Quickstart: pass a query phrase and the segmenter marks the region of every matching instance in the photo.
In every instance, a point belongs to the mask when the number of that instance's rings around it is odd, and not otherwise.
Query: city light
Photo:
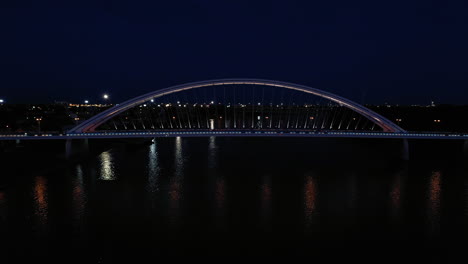
[[[103,97],[103,98],[107,100],[108,98],[109,100],[109,95],[108,94],[104,94]]]
[[[2,99],[0,99],[0,103],[4,103],[4,100]]]
[[[87,100],[85,100],[84,103],[87,104],[90,102]]]

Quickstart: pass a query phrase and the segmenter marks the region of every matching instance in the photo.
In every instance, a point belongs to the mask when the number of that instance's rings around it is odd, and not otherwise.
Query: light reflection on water
[[[260,213],[261,215],[261,221],[262,229],[266,230],[270,230],[271,228],[272,206],[272,197],[273,193],[272,188],[271,175],[264,175],[262,178],[262,182],[260,187],[261,203]]]
[[[33,199],[34,197],[35,212],[37,228],[40,235],[44,234],[48,228],[49,205],[48,204],[48,193],[47,178],[43,176],[35,176],[34,192]]]
[[[226,230],[227,210],[227,201],[227,190],[226,181],[224,173],[220,172],[218,163],[220,152],[219,154],[218,148],[219,148],[216,141],[217,137],[209,137],[208,141],[207,156],[207,177],[213,184],[209,191],[210,193],[214,193],[214,206],[213,210],[214,220],[214,225],[215,229],[220,230]]]
[[[175,151],[174,168],[174,175],[170,178],[169,185],[169,213],[170,221],[173,227],[179,225],[180,219],[180,208],[183,196],[184,164],[184,159],[182,141],[182,137],[176,137],[174,147]]]
[[[232,141],[219,138],[193,139],[180,138],[156,139],[152,145],[103,152],[87,162],[75,163],[67,169],[71,174],[71,184],[63,184],[63,170],[54,175],[34,177],[25,188],[29,201],[12,203],[16,194],[0,190],[0,222],[4,227],[16,224],[13,220],[9,220],[11,205],[26,204],[31,215],[29,223],[35,232],[51,236],[57,235],[46,231],[54,228],[57,233],[69,227],[74,240],[92,236],[80,236],[77,232],[96,232],[97,242],[86,241],[95,246],[106,240],[135,241],[142,235],[156,240],[162,234],[172,238],[181,233],[190,238],[199,237],[205,230],[217,239],[237,235],[248,240],[252,234],[263,236],[287,233],[291,238],[306,239],[329,237],[340,239],[343,232],[359,241],[362,232],[368,232],[367,237],[371,237],[376,233],[384,239],[390,237],[388,227],[398,231],[395,236],[403,235],[413,238],[427,234],[438,235],[442,230],[440,220],[445,214],[444,210],[447,200],[440,197],[447,192],[446,185],[442,186],[442,179],[451,179],[445,170],[435,170],[429,175],[424,173],[430,168],[419,164],[409,173],[407,168],[391,174],[396,167],[367,169],[366,161],[350,168],[337,162],[333,166],[316,162],[312,158],[302,161],[291,159],[286,163],[280,163],[289,153],[282,149],[274,153],[276,146],[257,156],[249,155],[244,148],[231,153],[234,147]],[[460,213],[468,206],[466,200],[460,208]],[[468,198],[468,189],[460,188],[464,193]],[[141,232],[134,236],[135,229]],[[468,184],[467,175],[463,179]],[[3,225],[2,219],[9,222]],[[143,160],[148,163],[137,162]]]
[[[305,217],[306,229],[308,229],[312,226],[314,218],[314,216],[317,212],[316,211],[316,207],[317,189],[315,180],[313,176],[311,175],[307,175],[305,180],[304,191],[304,209]]]
[[[109,181],[114,180],[116,179],[115,175],[114,168],[112,153],[109,151],[105,151],[99,156],[100,162],[100,175],[99,179],[102,180]]]
[[[149,195],[150,203],[153,209],[155,205],[156,194],[158,193],[159,189],[160,172],[159,159],[158,146],[157,148],[158,141],[154,140],[153,144],[150,145],[148,155],[148,167],[147,173],[148,173],[146,190]]]
[[[401,209],[402,197],[402,176],[403,172],[399,172],[394,175],[394,177],[392,180],[390,192],[390,199],[391,203],[390,207],[391,211],[391,214],[395,220],[399,218]]]
[[[440,208],[441,186],[441,171],[433,171],[429,179],[428,188],[428,197],[427,204],[428,210],[428,219],[430,232],[432,235],[437,234],[439,230],[440,220]]]
[[[217,166],[217,152],[216,137],[212,137],[214,136],[210,137],[209,136],[208,153],[208,168],[216,168]]]
[[[72,194],[73,196],[74,218],[74,222],[78,229],[81,229],[83,226],[84,217],[84,213],[86,206],[87,201],[86,192],[84,189],[83,176],[83,171],[82,167],[79,163],[76,167],[76,176],[72,182],[73,186],[73,190]]]

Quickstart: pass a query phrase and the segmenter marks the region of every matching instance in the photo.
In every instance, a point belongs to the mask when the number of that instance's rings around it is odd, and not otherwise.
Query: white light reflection
[[[86,202],[86,194],[84,190],[83,183],[83,173],[82,168],[80,164],[78,164],[76,168],[76,177],[73,181],[73,199],[74,211],[73,213],[74,217],[74,221],[77,227],[77,228],[81,229],[83,225],[83,219]]]
[[[214,188],[214,210],[215,214],[214,225],[217,230],[225,230],[227,227],[227,222],[226,199],[226,183],[224,175],[218,171],[218,150],[217,152],[218,147],[216,144],[216,137],[209,137],[208,152],[208,174],[209,178],[213,180],[214,186],[211,188]]]
[[[208,154],[208,167],[211,168],[216,168],[217,166],[217,159],[216,161],[217,154],[216,137],[211,136],[210,138],[209,136]]]
[[[155,205],[155,195],[159,190],[160,167],[159,166],[157,146],[158,141],[154,140],[152,145],[150,145],[149,149],[149,153],[148,157],[149,161],[148,166],[148,183],[146,189],[150,197],[151,205],[153,209]]]
[[[101,153],[100,157],[99,155],[101,169],[100,170],[100,175],[99,179],[108,181],[111,180],[115,180],[115,175],[112,154],[108,151]]]
[[[182,145],[182,141],[181,137],[176,137],[175,144],[175,162],[174,166],[175,166],[174,176],[170,179],[169,190],[169,204],[171,224],[176,227],[179,223],[180,208],[180,204],[182,197],[183,182],[184,162],[183,152]]]

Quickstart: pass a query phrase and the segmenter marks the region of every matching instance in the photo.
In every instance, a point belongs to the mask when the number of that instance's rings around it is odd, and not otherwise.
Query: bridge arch
[[[353,101],[326,91],[302,85],[285,82],[259,79],[220,79],[216,80],[210,80],[190,83],[178,85],[147,93],[137,97],[133,98],[108,109],[84,121],[75,127],[69,130],[68,133],[86,133],[95,131],[96,128],[110,119],[127,110],[142,104],[152,99],[158,98],[167,95],[187,90],[212,86],[235,85],[259,85],[272,87],[276,87],[294,90],[310,94],[327,99],[338,104],[354,111],[360,114],[380,127],[384,132],[403,133],[407,132],[386,118],[375,112]]]

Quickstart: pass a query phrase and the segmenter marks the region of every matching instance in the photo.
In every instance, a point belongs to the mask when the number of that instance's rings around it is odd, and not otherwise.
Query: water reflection
[[[439,229],[440,219],[440,204],[441,182],[441,171],[433,171],[429,181],[428,190],[428,218],[430,231],[433,233],[437,233]]]
[[[402,177],[401,173],[396,173],[391,186],[390,196],[391,204],[391,211],[392,215],[394,218],[398,217],[400,210],[401,205],[401,201]]]
[[[169,203],[171,223],[174,225],[178,225],[180,212],[180,203],[182,199],[183,184],[184,162],[182,143],[181,137],[176,137],[175,142],[175,160],[174,164],[175,168],[174,176],[170,179],[169,188]]]
[[[224,209],[225,205],[225,190],[226,192],[225,182],[224,178],[223,178],[220,177],[216,179],[216,201],[217,209]]]
[[[73,194],[72,192],[73,198],[73,205],[74,210],[73,213],[75,225],[76,225],[80,230],[83,225],[84,212],[85,208],[86,200],[86,192],[84,191],[83,178],[83,172],[82,167],[79,163],[76,167],[76,176],[73,181]]]
[[[102,153],[99,157],[100,163],[100,175],[99,179],[102,180],[115,180],[115,175],[114,168],[113,159],[112,155],[110,151],[107,151]]]
[[[361,166],[350,167],[347,162],[335,161],[323,164],[317,160],[322,154],[314,149],[317,139],[305,146],[312,158],[292,160],[283,158],[294,155],[297,147],[283,147],[280,154],[268,149],[255,154],[255,160],[244,153],[265,147],[265,145],[248,144],[249,150],[237,147],[238,141],[218,137],[209,140],[193,138],[159,139],[153,145],[131,148],[118,148],[78,164],[69,163],[66,171],[74,174],[71,179],[62,177],[65,171],[61,168],[46,177],[23,177],[14,188],[0,189],[0,220],[9,212],[7,222],[0,229],[13,233],[20,229],[27,238],[34,237],[37,229],[44,225],[50,233],[36,244],[49,240],[61,242],[73,241],[72,247],[81,253],[105,251],[111,253],[128,245],[138,249],[139,254],[145,250],[142,246],[183,252],[182,244],[191,248],[200,246],[207,241],[242,242],[251,239],[253,246],[258,234],[271,242],[260,249],[268,251],[272,248],[293,245],[295,241],[304,240],[304,244],[298,244],[300,249],[310,250],[314,245],[324,244],[346,246],[353,244],[367,246],[367,242],[385,244],[420,240],[428,233],[429,219],[443,232],[462,233],[468,224],[457,219],[461,196],[457,195],[462,187],[442,182],[442,177],[453,176],[429,171],[433,164],[419,162],[391,175],[388,167],[367,168],[368,161]],[[119,179],[110,183],[99,180],[93,188],[93,181],[106,175]],[[439,218],[444,220],[448,228],[439,228]],[[271,149],[279,147],[272,140]],[[153,201],[157,207],[148,210]],[[82,235],[74,233],[69,233],[82,230]],[[394,221],[393,215],[398,216],[398,221]],[[451,238],[444,233],[440,237]],[[79,223],[79,230],[73,223]],[[454,194],[445,196],[445,192]],[[440,210],[449,206],[449,210]],[[64,184],[71,183],[68,188]]]
[[[272,191],[271,176],[269,175],[264,175],[262,179],[261,190],[261,215],[262,225],[264,229],[270,229],[271,221],[270,223],[271,218],[272,208],[271,210],[272,204]]]
[[[308,175],[305,180],[304,191],[304,209],[306,224],[306,229],[310,228],[313,222],[313,217],[316,213],[316,205],[317,189],[315,180],[313,176],[312,175]]]
[[[7,230],[7,196],[5,192],[1,191],[0,192],[0,230],[2,233]]]
[[[356,209],[356,205],[358,198],[358,190],[357,177],[356,173],[352,173],[349,178],[348,181],[349,181],[348,188],[349,193],[348,204],[348,208],[349,210],[353,210]]]
[[[216,137],[211,136],[210,138],[209,136],[208,154],[208,168],[216,168],[217,164],[217,150],[216,141]]]
[[[47,227],[48,221],[48,206],[47,184],[47,180],[44,176],[35,177],[34,190],[34,202],[35,208],[34,213],[36,217],[39,231],[45,231]]]
[[[151,207],[154,208],[155,204],[156,193],[159,191],[159,186],[160,170],[158,156],[157,145],[158,143],[155,139],[154,142],[149,148],[148,163],[148,183],[146,189],[149,195],[150,200],[151,204]]]
[[[210,137],[208,147],[208,167],[212,170],[208,170],[210,175],[215,177],[215,194],[216,206],[218,210],[224,209],[225,199],[225,180],[223,176],[218,174],[216,169],[218,166],[217,161],[217,157],[218,153],[217,152],[216,137]]]

